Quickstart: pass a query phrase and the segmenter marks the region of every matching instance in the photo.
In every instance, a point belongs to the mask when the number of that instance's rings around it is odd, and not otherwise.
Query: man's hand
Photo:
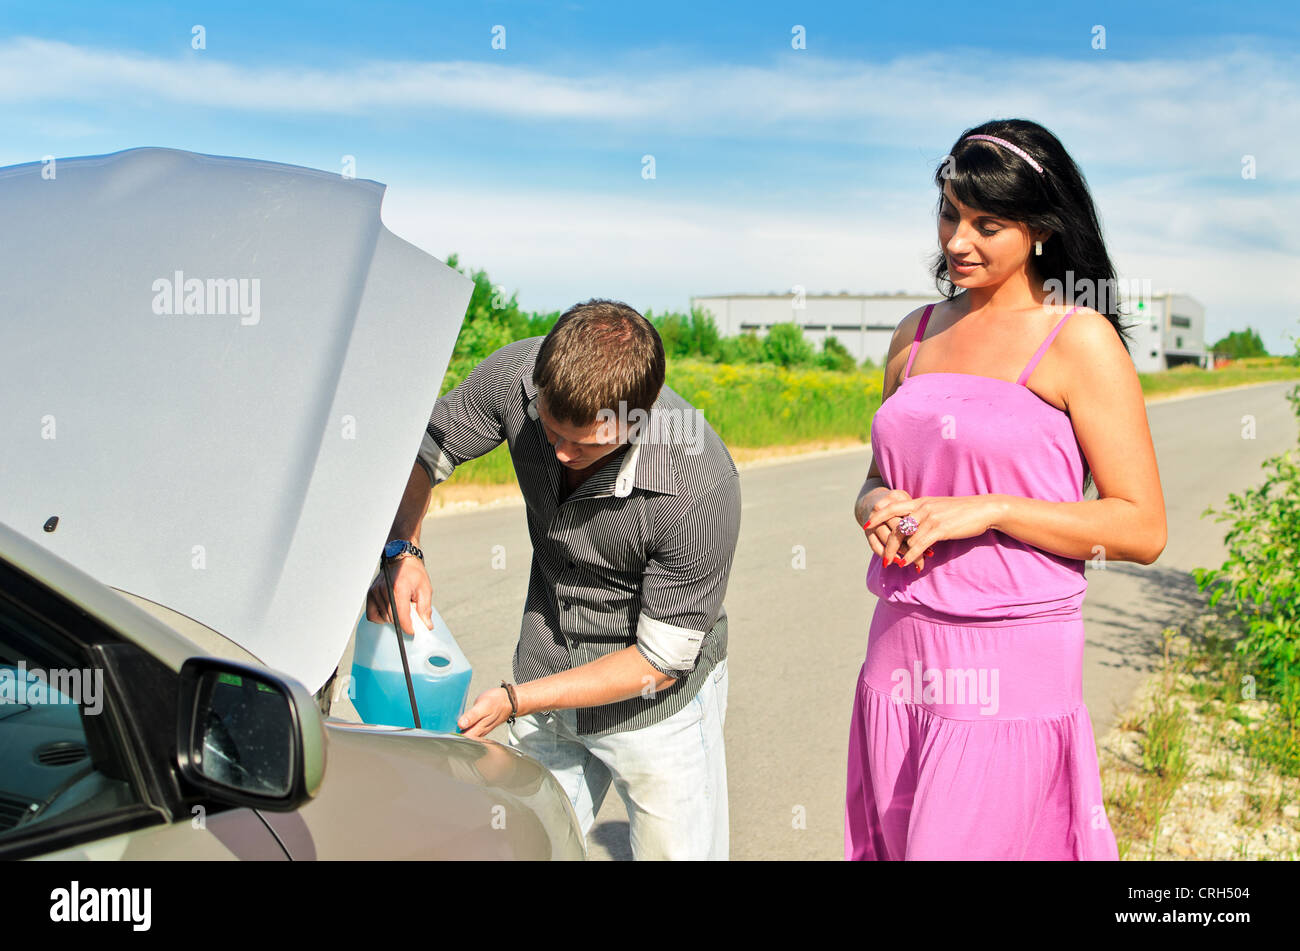
[[[508,720],[512,711],[509,695],[504,688],[497,687],[481,694],[470,708],[458,719],[457,723],[463,735],[475,738],[485,737],[495,728]]]
[[[652,667],[641,654],[635,644],[565,671],[515,685],[517,716],[526,716],[541,711],[599,706],[639,696],[648,702],[658,694],[678,681]],[[459,718],[458,725],[465,736],[482,737],[507,720],[511,713],[510,699],[505,689],[498,687],[482,693],[471,708]]]
[[[427,627],[432,628],[431,603],[431,584],[422,561],[414,556],[405,556],[387,567],[393,578],[394,594],[399,607],[398,622],[404,634],[414,636],[410,618],[410,604],[414,601],[419,615]],[[392,616],[388,609],[388,597],[383,566],[368,592],[366,618],[375,623],[392,622]]]

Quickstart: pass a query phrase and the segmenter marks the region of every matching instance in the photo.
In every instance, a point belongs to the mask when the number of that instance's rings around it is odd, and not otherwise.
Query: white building
[[[1138,372],[1158,372],[1180,364],[1191,363],[1213,370],[1205,339],[1205,312],[1203,306],[1188,295],[1165,291],[1129,304],[1124,322],[1133,341],[1129,348]]]
[[[883,366],[895,328],[911,310],[938,299],[936,295],[794,295],[766,295],[736,294],[691,298],[691,306],[712,312],[721,336],[732,336],[755,330],[762,337],[774,324],[794,321],[802,326],[806,338],[820,351],[823,339],[828,335],[835,336],[859,362],[869,358],[878,366]]]
[[[883,366],[895,328],[907,314],[918,307],[942,299],[936,294],[852,295],[736,294],[692,297],[690,305],[712,313],[721,336],[732,336],[752,331],[762,337],[775,323],[800,323],[808,340],[819,350],[826,335],[835,336],[860,363],[869,358],[876,366]],[[1190,362],[1205,367],[1209,365],[1204,333],[1204,307],[1186,294],[1162,292],[1124,303],[1124,322],[1132,339],[1130,353],[1138,372],[1153,372]]]

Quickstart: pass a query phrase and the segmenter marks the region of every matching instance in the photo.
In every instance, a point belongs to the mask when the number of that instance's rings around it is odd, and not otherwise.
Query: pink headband
[[[1034,168],[1039,174],[1043,174],[1043,167],[1022,149],[1010,142],[1004,139],[989,135],[980,134],[967,136],[967,139],[987,140],[1002,145],[1020,156]]]

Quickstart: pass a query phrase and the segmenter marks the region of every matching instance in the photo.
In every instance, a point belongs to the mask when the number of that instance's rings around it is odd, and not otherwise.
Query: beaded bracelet
[[[511,714],[507,722],[514,725],[518,711],[516,695],[514,689],[514,685],[502,680],[500,686],[506,690],[511,704]]]

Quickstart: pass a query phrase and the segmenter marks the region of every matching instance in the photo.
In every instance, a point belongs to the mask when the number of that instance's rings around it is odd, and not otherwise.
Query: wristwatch
[[[394,539],[387,542],[383,550],[383,557],[385,561],[391,562],[408,555],[412,555],[423,561],[423,554],[420,549],[405,539]]]

